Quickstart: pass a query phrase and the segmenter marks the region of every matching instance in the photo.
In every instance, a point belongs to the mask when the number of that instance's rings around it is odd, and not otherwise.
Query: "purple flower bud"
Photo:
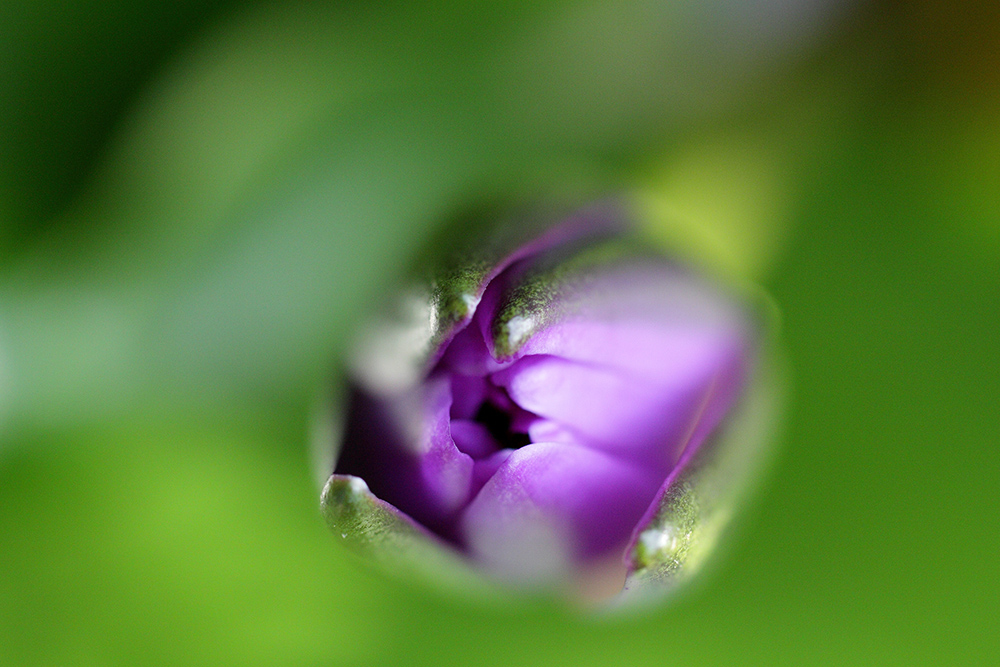
[[[706,494],[723,492],[716,459],[722,431],[745,392],[757,353],[754,330],[742,308],[702,280],[643,244],[623,222],[629,217],[619,205],[597,205],[547,228],[544,215],[478,231],[475,245],[450,245],[381,319],[364,332],[352,362],[348,406],[339,457],[324,493],[324,507],[334,530],[382,550],[436,544],[494,580],[526,587],[589,586],[596,577],[613,590],[670,580],[697,551],[697,537],[711,542],[711,523],[722,514]],[[728,455],[728,478],[735,463],[741,457]]]

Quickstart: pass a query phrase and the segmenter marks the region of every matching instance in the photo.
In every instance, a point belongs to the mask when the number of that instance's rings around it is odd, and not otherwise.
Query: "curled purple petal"
[[[470,419],[452,419],[451,424],[451,434],[456,446],[460,451],[477,460],[488,457],[498,451],[497,443],[485,425]]]
[[[549,355],[528,356],[494,375],[495,382],[506,388],[516,404],[575,434],[579,445],[599,449],[628,460],[636,461],[665,474],[676,461],[689,435],[699,422],[719,369],[723,366],[725,349],[717,352],[720,358],[699,359],[693,364],[681,364],[677,372],[658,384],[621,370],[589,365]],[[543,433],[536,429],[536,437],[543,437]]]
[[[556,443],[534,443],[512,453],[470,504],[463,514],[461,526],[469,552],[477,559],[507,578],[532,581],[565,578],[575,563],[605,554],[611,548],[623,546],[662,481],[655,472],[588,448]]]

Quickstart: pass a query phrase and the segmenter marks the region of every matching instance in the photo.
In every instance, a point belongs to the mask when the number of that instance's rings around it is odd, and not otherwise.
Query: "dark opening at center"
[[[475,421],[485,426],[496,441],[500,448],[517,449],[531,443],[527,433],[511,432],[511,416],[505,411],[489,402],[483,402],[474,417]]]

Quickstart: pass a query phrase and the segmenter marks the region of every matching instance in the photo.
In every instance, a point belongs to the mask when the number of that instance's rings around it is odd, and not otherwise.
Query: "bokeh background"
[[[0,665],[444,665],[989,664],[1000,651],[1000,335],[1000,6],[994,1],[789,0],[462,2],[6,0],[0,7]],[[772,468],[708,574],[684,595],[644,616],[593,620],[551,601],[499,607],[364,568],[329,535],[321,519],[308,444],[315,405],[359,315],[393,282],[409,256],[449,213],[482,195],[611,192],[639,192],[657,236],[708,271],[762,284],[776,300],[793,381]]]

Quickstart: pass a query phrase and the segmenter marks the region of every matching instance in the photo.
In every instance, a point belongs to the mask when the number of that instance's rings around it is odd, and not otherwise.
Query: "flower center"
[[[526,445],[530,444],[530,436],[526,433],[516,432],[511,430],[512,417],[508,412],[488,401],[484,401],[479,407],[474,417],[474,421],[484,426],[501,449],[517,449]]]

